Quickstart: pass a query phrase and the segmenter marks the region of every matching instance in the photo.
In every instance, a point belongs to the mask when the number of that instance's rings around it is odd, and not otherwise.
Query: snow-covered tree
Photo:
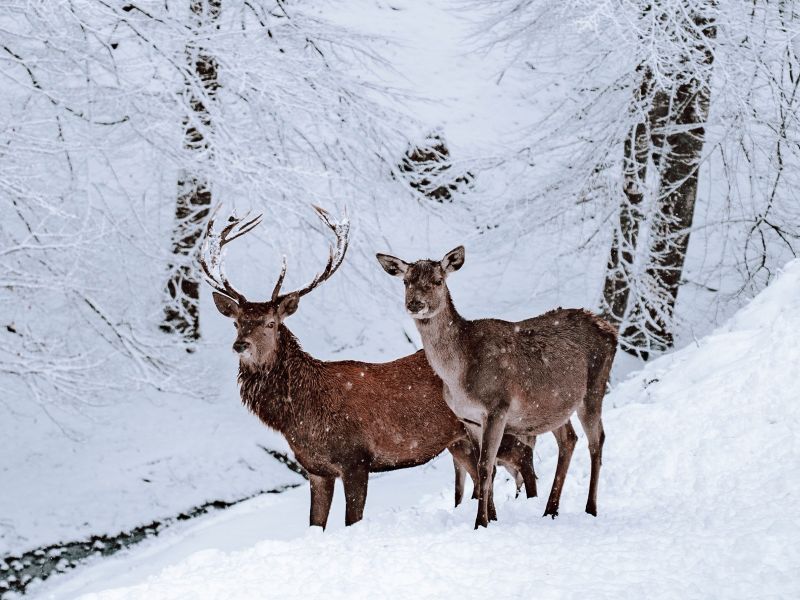
[[[199,317],[200,281],[194,263],[196,248],[202,232],[202,224],[208,216],[212,202],[211,183],[201,171],[181,172],[178,178],[174,229],[172,235],[172,252],[174,256],[169,269],[170,273],[167,285],[168,300],[161,329],[167,332],[178,332],[190,341],[200,338]],[[193,34],[185,49],[188,71],[183,91],[189,110],[183,118],[185,148],[198,154],[198,162],[205,162],[213,157],[209,141],[213,127],[210,117],[211,105],[215,100],[219,84],[216,59],[205,46],[218,28],[221,10],[221,0],[190,0],[189,26]]]
[[[192,340],[197,333],[196,249],[210,200],[269,211],[270,220],[280,223],[311,217],[308,203],[348,204],[354,209],[372,200],[406,145],[397,135],[397,118],[382,100],[382,91],[357,76],[381,60],[370,52],[370,41],[324,22],[301,7],[275,2],[200,0],[189,2],[80,0],[54,3],[43,0],[7,1],[0,15],[0,198],[3,217],[0,222],[0,371],[6,398],[34,397],[44,409],[82,402],[114,389],[143,385],[179,386],[186,347],[183,335],[163,335],[165,274],[173,291],[167,312],[184,324],[175,328]],[[203,196],[202,202],[180,202],[186,195]],[[195,285],[186,301],[184,279]]]
[[[600,1],[563,3],[544,0],[505,0],[493,3],[474,2],[486,15],[488,47],[501,46],[510,54],[509,68],[524,71],[531,80],[530,104],[544,115],[517,149],[529,172],[514,202],[539,223],[582,223],[573,253],[610,247],[600,308],[621,330],[624,349],[643,356],[669,348],[680,322],[675,312],[679,289],[683,295],[711,292],[715,304],[762,288],[775,270],[797,252],[799,229],[797,176],[800,157],[797,89],[800,72],[800,14],[795,3],[778,0],[724,3],[713,0]]]

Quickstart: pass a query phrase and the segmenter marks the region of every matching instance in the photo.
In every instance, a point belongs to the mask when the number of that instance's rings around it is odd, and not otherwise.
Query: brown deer
[[[405,306],[420,332],[428,361],[446,385],[446,401],[461,420],[480,430],[479,507],[475,527],[488,525],[491,515],[493,465],[504,432],[521,439],[551,431],[555,435],[559,450],[556,473],[544,515],[554,517],[558,514],[561,491],[577,438],[569,419],[576,412],[588,439],[591,462],[591,473],[586,512],[597,516],[596,497],[604,437],[601,415],[603,397],[616,350],[616,330],[598,316],[581,309],[557,309],[537,317],[518,322],[490,319],[468,320],[460,316],[453,303],[446,282],[447,275],[459,269],[464,263],[465,249],[458,246],[440,261],[424,260],[408,263],[389,255],[377,254],[378,261],[390,275],[402,277],[405,285]]]
[[[286,271],[286,259],[268,302],[250,302],[231,285],[224,272],[223,249],[227,244],[252,230],[260,221],[260,216],[250,220],[231,217],[220,233],[214,230],[214,215],[208,222],[200,264],[209,283],[214,289],[213,300],[221,314],[233,319],[238,333],[232,349],[239,354],[239,382],[242,401],[263,423],[283,434],[298,461],[308,473],[311,493],[310,525],[326,528],[336,477],[342,478],[346,497],[346,526],[362,519],[369,473],[421,465],[448,448],[457,463],[477,481],[477,453],[465,430],[443,400],[443,384],[429,366],[422,351],[388,363],[377,364],[352,361],[323,362],[306,353],[283,321],[297,310],[301,298],[329,278],[342,263],[348,244],[349,222],[334,222],[326,211],[315,207],[322,221],[337,237],[325,267],[308,285],[296,291],[280,294]],[[534,486],[526,491],[535,494],[535,477],[530,454],[509,437],[500,456]],[[462,500],[464,476],[456,477],[456,505]]]

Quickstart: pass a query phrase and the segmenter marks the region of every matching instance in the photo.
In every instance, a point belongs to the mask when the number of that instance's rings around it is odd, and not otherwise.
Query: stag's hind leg
[[[460,465],[454,456],[453,461],[455,476],[454,505],[457,508],[463,500],[464,488],[466,477],[466,469]]]
[[[537,478],[533,464],[534,448],[537,437],[533,436],[529,444],[525,446],[520,473],[524,482],[527,498],[537,497],[538,493],[537,488]]]
[[[317,476],[309,473],[309,479],[311,495],[310,518],[310,526],[319,526],[324,530],[326,526],[329,514],[334,491],[335,477],[329,477]]]
[[[447,447],[453,458],[455,477],[455,507],[459,506],[463,498],[465,479],[468,472],[474,483],[473,487],[477,490],[476,480],[477,482],[477,455],[472,444],[469,439],[462,439]]]
[[[548,502],[543,516],[550,516],[553,518],[558,515],[561,493],[566,476],[577,439],[577,436],[570,422],[569,420],[563,425],[552,432],[556,438],[558,446],[558,459],[556,471]]]
[[[363,518],[363,513],[367,495],[369,471],[367,467],[363,465],[359,465],[344,472],[342,476],[346,501],[345,525],[349,526],[359,521]]]
[[[498,452],[498,463],[505,467],[514,477],[518,495],[524,483],[527,498],[537,497],[537,492],[536,474],[533,465],[533,446],[536,440],[535,435],[528,438],[517,437],[510,434],[505,434]]]
[[[455,493],[455,506],[459,505],[463,496],[463,492],[465,480],[465,475],[468,473],[473,482],[473,498],[477,498],[478,482],[478,474],[477,470],[478,456],[478,452],[476,447],[469,437],[460,440],[450,445],[448,449],[453,457],[454,463],[456,492]]]

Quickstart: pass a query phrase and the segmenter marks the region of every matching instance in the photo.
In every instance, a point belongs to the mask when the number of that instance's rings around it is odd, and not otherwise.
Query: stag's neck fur
[[[239,377],[241,399],[244,405],[270,427],[286,435],[294,435],[299,428],[321,424],[308,422],[309,412],[324,420],[320,406],[313,407],[314,411],[309,411],[311,399],[323,383],[324,363],[316,359],[304,351],[295,337],[285,326],[280,325],[279,347],[272,367],[250,367],[240,362]]]
[[[448,292],[444,306],[439,312],[429,319],[416,319],[416,325],[421,336],[427,359],[438,376],[446,382],[453,382],[454,378],[460,377],[464,362],[464,344],[469,322],[458,313]]]

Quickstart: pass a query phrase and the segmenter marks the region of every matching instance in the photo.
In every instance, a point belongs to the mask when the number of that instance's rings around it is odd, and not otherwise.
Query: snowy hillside
[[[134,598],[310,598],[324,593],[329,598],[413,597],[660,598],[791,598],[800,594],[800,523],[796,514],[800,493],[800,444],[794,430],[800,421],[796,373],[800,358],[800,261],[793,261],[777,281],[717,331],[678,352],[660,358],[616,387],[605,401],[606,442],[597,519],[582,513],[588,482],[588,451],[579,441],[565,488],[560,516],[554,521],[542,519],[544,499],[513,499],[510,481],[498,483],[498,522],[487,530],[473,531],[474,503],[452,510],[451,466],[445,458],[426,467],[373,477],[364,521],[351,528],[342,527],[342,496],[338,487],[329,531],[307,530],[307,489],[257,499],[174,530],[123,555],[64,576],[32,590],[43,598],[129,599]],[[554,469],[554,445],[548,437],[537,448],[537,469],[546,492]]]

